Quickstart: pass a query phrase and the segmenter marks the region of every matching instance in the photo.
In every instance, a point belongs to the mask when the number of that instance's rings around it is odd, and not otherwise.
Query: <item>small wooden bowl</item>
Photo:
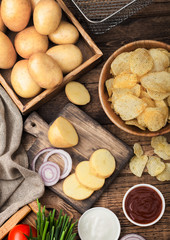
[[[165,134],[169,132],[170,132],[170,124],[167,123],[165,127],[164,127],[158,131],[154,132],[147,130],[144,131],[134,126],[126,125],[124,121],[117,115],[111,107],[111,105],[108,101],[108,96],[107,91],[105,87],[105,81],[113,76],[110,73],[110,69],[112,61],[120,54],[124,52],[129,52],[134,50],[138,48],[144,48],[148,49],[155,48],[162,48],[166,49],[170,52],[170,45],[166,44],[166,43],[150,40],[139,40],[141,41],[136,41],[125,45],[120,48],[112,54],[108,60],[107,60],[102,69],[99,80],[99,96],[102,107],[109,119],[117,126],[121,129],[129,133],[139,136],[145,136],[150,137]]]

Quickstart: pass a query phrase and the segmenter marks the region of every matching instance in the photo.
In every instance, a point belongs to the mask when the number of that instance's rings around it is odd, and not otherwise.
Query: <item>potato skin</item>
[[[3,32],[0,32],[0,68],[4,69],[8,69],[12,67],[16,61],[16,57],[17,57],[15,50],[11,41]]]
[[[65,21],[61,21],[59,26],[58,27],[55,32],[54,32],[49,35],[49,39],[56,44],[73,44],[77,42],[79,38],[79,33],[75,26],[74,25],[70,23]]]
[[[33,54],[39,52],[46,52],[48,48],[48,37],[44,35],[39,34],[36,30],[34,26],[32,26],[27,28],[26,28],[17,34],[15,38],[14,43],[17,53],[23,58],[28,58]]]
[[[34,53],[30,58],[28,62],[28,66],[29,72],[34,81],[41,87],[44,88],[48,89],[53,88],[58,85],[62,83],[63,77],[62,71],[61,70],[56,61],[51,57],[44,53]]]
[[[1,4],[0,6],[0,31],[5,32],[6,28],[1,16]]]
[[[48,48],[47,54],[56,60],[64,74],[71,72],[73,70],[81,64],[83,60],[83,57],[81,52],[79,48],[73,44],[64,44],[66,45],[61,45],[55,46],[49,49]]]
[[[1,12],[3,21],[6,26],[12,31],[17,32],[23,30],[27,25],[29,21],[31,14],[31,4],[29,0],[2,0],[1,5]]]
[[[56,1],[50,0],[41,0],[35,7],[33,15],[33,19],[34,25],[38,33],[45,35],[48,35],[56,30],[61,20],[62,15],[62,11],[59,5],[58,5]]]
[[[22,61],[18,61],[13,68],[11,74],[11,83],[13,88],[18,95],[24,98],[30,98],[36,96],[41,90],[41,89],[37,83],[32,79],[28,71],[28,60],[20,60]]]

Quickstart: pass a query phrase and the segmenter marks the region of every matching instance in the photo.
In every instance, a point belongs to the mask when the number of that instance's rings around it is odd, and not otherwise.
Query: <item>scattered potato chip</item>
[[[152,69],[153,65],[153,60],[149,53],[146,49],[142,48],[139,48],[132,52],[132,53],[130,57],[130,66],[131,72],[138,75],[138,76],[142,76],[147,73]]]
[[[131,73],[130,68],[129,61],[131,53],[132,52],[126,52],[122,53],[116,57],[113,61],[111,65],[111,71],[113,75],[118,75],[122,73]]]
[[[111,97],[112,93],[113,83],[114,78],[112,78],[108,79],[105,83],[106,87],[109,97]]]
[[[169,181],[170,179],[170,163],[165,163],[165,167],[164,171],[157,176],[155,177],[160,181]]]
[[[157,137],[152,137],[151,141],[151,145],[153,148],[157,148],[158,149],[162,147],[162,145],[165,145],[163,144],[168,142],[167,141],[166,137],[162,136],[155,136]]]
[[[164,151],[165,150],[162,150],[154,149],[154,153],[158,155],[158,156],[164,160],[170,160],[170,156],[167,155]]]
[[[153,60],[153,66],[151,70],[151,72],[157,72],[164,71],[169,65],[169,59],[168,57],[164,52],[159,50],[160,49],[151,49],[150,48],[149,53],[151,56]]]
[[[120,74],[114,78],[113,84],[113,88],[131,88],[135,86],[138,81],[137,75],[136,74],[126,73],[122,73]]]
[[[141,146],[139,143],[135,143],[133,147],[134,151],[134,154],[138,157],[140,157],[144,154]]]
[[[148,161],[146,165],[148,172],[151,176],[156,176],[162,172],[164,171],[165,167],[165,163],[161,161],[162,160],[158,157],[154,156],[149,156],[149,157]]]
[[[163,71],[161,72],[157,72],[149,73],[141,78],[141,83],[144,88],[149,89],[153,91],[155,91],[165,93],[170,92],[170,73],[166,72],[167,71]]]
[[[166,98],[170,95],[170,91],[169,93],[164,93],[155,91],[148,89],[147,90],[147,91],[150,97],[155,100],[162,100]]]
[[[132,173],[138,177],[141,177],[145,167],[148,160],[148,157],[145,155],[141,156],[140,158],[136,156],[132,157],[131,161],[130,159],[129,167]]]
[[[114,108],[116,113],[120,115],[123,120],[130,120],[135,118],[142,112],[143,112],[146,107],[146,103],[144,102],[139,98],[131,94],[127,94],[119,98],[115,101]]]
[[[135,126],[142,130],[146,130],[146,128],[139,124],[137,120],[135,119],[131,120],[124,122],[128,125],[129,125]]]
[[[154,149],[155,154],[156,154],[160,157],[165,160],[169,160],[170,158],[170,143],[169,145],[165,137],[163,136],[156,136],[158,137],[153,137],[151,141],[151,145]]]
[[[155,107],[155,103],[154,102],[151,98],[147,97],[143,97],[141,98],[147,105],[147,107]]]

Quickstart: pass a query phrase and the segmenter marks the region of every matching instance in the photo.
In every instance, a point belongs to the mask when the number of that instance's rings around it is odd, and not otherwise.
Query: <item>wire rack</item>
[[[83,22],[85,21],[89,28],[91,32],[95,33],[96,34],[101,34],[120,23],[140,10],[144,7],[148,5],[153,0],[65,0],[66,3],[72,8],[74,8],[74,10],[79,17]]]

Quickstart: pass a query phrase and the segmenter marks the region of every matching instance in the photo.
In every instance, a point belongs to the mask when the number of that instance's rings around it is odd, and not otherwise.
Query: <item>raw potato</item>
[[[39,34],[36,30],[34,26],[31,26],[18,33],[15,38],[14,44],[17,52],[22,58],[28,58],[33,54],[39,52],[46,52],[48,48],[48,37],[44,35]]]
[[[79,38],[79,33],[75,26],[74,25],[70,23],[65,21],[61,21],[59,26],[58,27],[54,32],[49,35],[49,39],[56,44],[73,44],[77,42]]]
[[[86,187],[93,190],[98,190],[104,185],[105,181],[105,179],[101,178],[98,177],[93,174],[92,173],[90,169],[90,165],[89,161],[81,161],[77,166],[75,170],[75,173],[77,178],[80,183],[81,184]]]
[[[111,176],[115,170],[115,166],[116,166],[115,160],[111,153],[106,149],[101,149],[97,150],[91,155],[90,160],[90,168],[92,168],[98,177],[105,178],[107,178]]]
[[[135,156],[130,160],[129,167],[132,173],[138,177],[141,177],[145,167],[148,160],[148,157],[145,155],[144,155],[140,157]]]
[[[51,48],[47,51],[48,56],[49,55],[57,61],[60,67],[64,74],[68,73],[75,69],[76,68],[82,63],[83,59],[82,53],[81,53],[80,49],[76,46],[72,44],[64,44],[66,45],[61,45],[55,46]]]
[[[126,52],[122,53],[115,58],[111,64],[111,73],[114,75],[118,75],[122,73],[131,73],[130,66],[130,62],[129,62],[131,54],[131,52]]]
[[[139,48],[132,52],[132,53],[130,57],[130,66],[131,72],[138,75],[138,76],[142,76],[149,72],[152,69],[153,65],[153,60],[149,53],[146,49],[142,48]]]
[[[63,79],[63,75],[61,70],[56,61],[45,53],[34,53],[30,58],[28,62],[28,66],[29,72],[34,81],[42,88],[44,88],[48,89],[53,88],[58,85],[62,83]]]
[[[62,11],[59,5],[56,1],[50,0],[41,0],[35,7],[33,14],[33,19],[34,25],[38,33],[45,35],[48,35],[52,33],[56,30],[60,23],[62,15]]]
[[[66,85],[65,90],[66,95],[69,100],[73,103],[77,105],[85,105],[90,102],[90,95],[88,91],[84,85],[78,82],[73,81],[71,82],[70,82]]]
[[[170,181],[170,163],[165,163],[165,167],[164,171],[157,176],[155,177],[160,181]]]
[[[40,0],[31,0],[31,4],[33,11],[36,5]]]
[[[11,83],[13,88],[18,95],[24,98],[30,98],[36,96],[41,90],[41,88],[39,86],[31,77],[28,70],[28,60],[20,60],[22,61],[18,61],[13,68],[11,74]]]
[[[8,28],[12,31],[17,32],[23,30],[27,25],[29,21],[31,14],[31,5],[30,0],[2,0],[1,5],[1,13],[3,21]]]
[[[156,176],[162,172],[163,172],[164,168],[165,170],[165,166],[164,162],[162,162],[160,158],[155,156],[150,156],[146,166],[149,174],[152,176]]]
[[[72,147],[78,144],[78,136],[76,131],[72,124],[66,119],[63,117],[61,116],[57,118],[50,127],[48,133],[48,138],[50,142],[54,147],[61,148],[67,148]]]
[[[12,67],[16,61],[17,56],[12,43],[10,39],[2,32],[0,32],[0,68],[4,69],[8,69]]]
[[[5,32],[6,28],[2,19],[1,14],[1,4],[0,7],[0,31]]]
[[[69,197],[76,200],[83,200],[88,198],[92,195],[94,191],[85,187],[79,183],[77,179],[75,174],[72,174],[66,178],[63,183],[63,192]]]

